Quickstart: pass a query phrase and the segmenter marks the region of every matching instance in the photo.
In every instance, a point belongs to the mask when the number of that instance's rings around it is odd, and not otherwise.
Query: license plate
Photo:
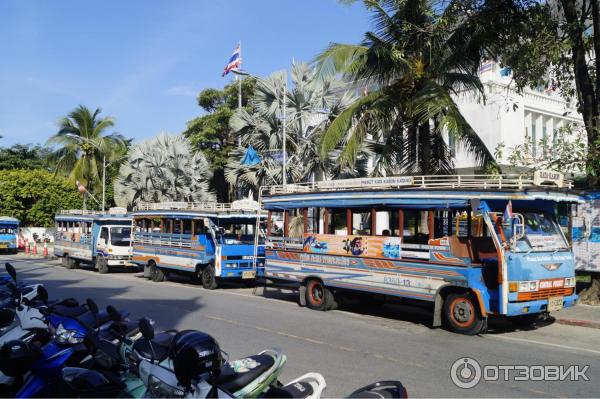
[[[559,310],[563,308],[563,303],[564,297],[562,296],[558,296],[554,297],[549,297],[548,302],[547,311],[555,311]]]
[[[251,279],[255,278],[255,271],[253,270],[249,271],[243,271],[242,274],[242,279]]]

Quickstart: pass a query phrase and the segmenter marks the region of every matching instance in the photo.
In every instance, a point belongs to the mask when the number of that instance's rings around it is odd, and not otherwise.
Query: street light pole
[[[282,129],[282,142],[283,140],[282,147],[283,151],[282,156],[282,164],[283,168],[282,173],[282,180],[283,186],[286,186],[287,181],[286,174],[286,159],[287,161],[286,152],[286,114],[287,82],[287,70],[285,70],[284,79],[283,92]]]

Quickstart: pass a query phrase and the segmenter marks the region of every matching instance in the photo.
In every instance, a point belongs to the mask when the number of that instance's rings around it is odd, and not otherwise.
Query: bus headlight
[[[576,277],[567,277],[566,279],[565,277],[564,286],[566,288],[572,288],[576,286]]]
[[[510,282],[509,285],[509,291],[512,292],[530,292],[537,291],[539,286],[539,282],[537,281],[521,281],[517,282]]]

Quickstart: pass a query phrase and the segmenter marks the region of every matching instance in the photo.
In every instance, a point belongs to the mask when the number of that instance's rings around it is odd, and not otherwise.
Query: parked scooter
[[[0,310],[4,311],[0,314],[0,329],[5,324],[12,321],[10,311],[5,311],[7,309],[14,309],[19,295],[24,299],[33,300],[37,298],[37,288],[41,284],[25,285],[17,281],[17,274],[15,268],[9,263],[5,263],[6,270],[9,276],[10,280],[4,284],[0,284]]]
[[[92,300],[88,299],[83,309],[67,310],[68,315],[57,313],[55,308],[45,311],[46,321],[50,330],[53,334],[54,339],[41,348],[19,340],[7,342],[0,351],[0,370],[9,376],[16,377],[17,381],[25,376],[22,386],[17,390],[19,383],[15,384],[15,397],[53,396],[57,390],[57,384],[60,380],[62,369],[66,366],[79,363],[88,353],[83,341],[87,333],[92,330],[103,331],[109,328],[105,324],[111,321],[109,317],[100,313],[97,306]]]

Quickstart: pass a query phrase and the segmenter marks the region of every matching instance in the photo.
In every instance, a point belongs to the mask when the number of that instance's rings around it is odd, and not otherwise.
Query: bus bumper
[[[549,311],[548,309],[549,299],[542,299],[544,300],[539,300],[519,302],[509,302],[507,316],[515,316],[527,314],[531,314],[547,312]],[[571,307],[575,305],[579,295],[573,294],[572,295],[563,297],[563,304],[561,308],[557,309],[550,309],[550,312],[556,311],[565,308]]]
[[[232,278],[253,279],[257,277],[262,277],[264,274],[264,267],[258,267],[255,269],[251,268],[244,268],[224,267],[224,264],[221,269],[221,273],[220,278]]]

